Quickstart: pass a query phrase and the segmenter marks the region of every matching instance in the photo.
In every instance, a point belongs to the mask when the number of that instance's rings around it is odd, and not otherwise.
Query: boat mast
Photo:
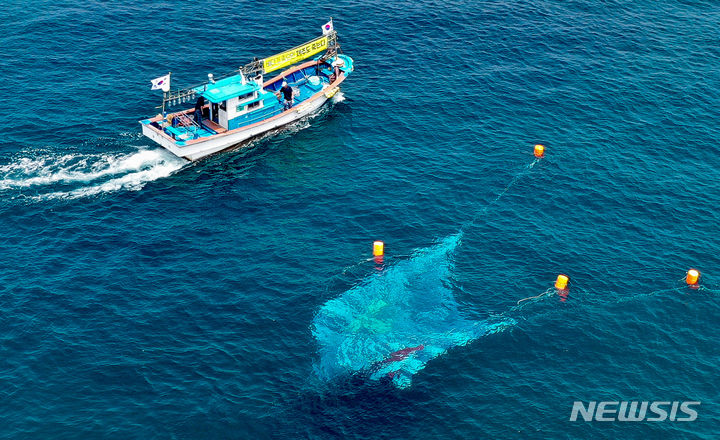
[[[167,98],[170,92],[170,89],[165,90],[165,88],[163,88],[163,96],[162,111],[162,115],[165,116],[165,105],[168,100]],[[168,72],[168,84],[171,84],[171,76],[172,72]]]

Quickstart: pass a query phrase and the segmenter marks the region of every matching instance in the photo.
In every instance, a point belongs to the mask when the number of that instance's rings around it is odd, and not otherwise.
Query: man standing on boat
[[[285,110],[286,110],[292,107],[294,99],[294,94],[293,90],[286,81],[282,81],[282,86],[278,95],[279,99],[282,93],[283,101],[283,105]]]
[[[198,125],[198,126],[202,127],[202,114],[203,108],[205,104],[204,96],[200,96],[197,100],[194,113],[195,121]]]

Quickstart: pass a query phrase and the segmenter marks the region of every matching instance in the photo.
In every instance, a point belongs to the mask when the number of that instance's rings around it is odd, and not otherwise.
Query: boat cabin
[[[262,75],[248,81],[241,73],[220,80],[216,82],[211,82],[195,89],[198,96],[203,96],[208,103],[204,118],[212,122],[206,124],[212,128],[218,127],[224,130],[233,130],[240,127],[263,119],[278,108],[278,100],[275,94],[262,88]],[[266,108],[267,111],[258,111]]]

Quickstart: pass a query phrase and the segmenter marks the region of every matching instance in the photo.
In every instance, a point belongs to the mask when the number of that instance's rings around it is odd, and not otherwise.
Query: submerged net
[[[444,239],[433,246],[416,251],[409,259],[400,262],[379,273],[369,276],[359,284],[323,305],[313,320],[313,333],[319,345],[319,359],[316,369],[320,378],[328,380],[341,375],[362,372],[375,380],[387,378],[398,387],[409,387],[413,375],[425,367],[428,361],[446,352],[449,348],[464,345],[484,335],[497,332],[516,323],[510,318],[500,318],[484,321],[470,321],[462,316],[448,281],[453,267],[452,253],[461,241],[462,232]]]

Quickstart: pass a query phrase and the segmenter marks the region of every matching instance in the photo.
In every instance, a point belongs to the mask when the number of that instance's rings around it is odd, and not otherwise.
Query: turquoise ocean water
[[[720,428],[717,325],[720,320],[719,202],[720,4],[714,1],[670,0],[651,1],[589,0],[398,2],[170,2],[10,0],[0,12],[0,102],[5,103],[0,149],[0,438],[26,439],[151,438],[193,439],[302,438],[318,439],[413,438],[714,438]],[[172,70],[174,86],[187,86],[315,37],[331,15],[345,53],[356,59],[356,69],[333,104],[317,116],[273,137],[193,163],[178,160],[141,137],[138,120],[156,114],[159,97],[148,81]],[[699,401],[697,421],[627,422],[568,421],[574,401]],[[352,302],[362,310],[331,334],[317,326]],[[569,298],[549,294],[516,307],[518,300],[547,292],[560,272],[571,276]],[[502,316],[513,320],[503,331],[468,333],[471,326]],[[690,266],[702,271],[701,290],[687,289],[681,280]],[[382,265],[370,260],[373,239],[386,241],[386,257]],[[462,230],[462,238],[445,254],[433,252]],[[534,164],[532,145],[545,143],[547,156]],[[336,341],[344,358],[326,355]],[[452,341],[438,337],[454,331],[465,331]],[[397,360],[401,376],[388,376]]]

